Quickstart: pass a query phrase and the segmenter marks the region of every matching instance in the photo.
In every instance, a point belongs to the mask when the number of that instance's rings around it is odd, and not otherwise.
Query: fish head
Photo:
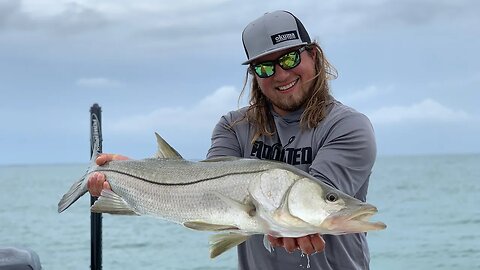
[[[255,206],[255,216],[262,225],[265,233],[276,236],[292,236],[292,231],[301,231],[310,226],[306,222],[289,214],[287,206],[287,200],[290,189],[301,176],[289,170],[281,168],[273,168],[273,169],[262,172],[259,177],[255,178],[250,182],[248,187],[250,198]]]
[[[369,218],[377,212],[377,208],[370,204],[363,202],[327,185],[308,178],[303,178],[294,182],[289,191],[286,200],[286,204],[290,215],[299,219],[317,229],[319,233],[339,235],[342,234],[364,232],[374,230],[380,230],[386,228],[385,224],[381,222],[370,222]]]

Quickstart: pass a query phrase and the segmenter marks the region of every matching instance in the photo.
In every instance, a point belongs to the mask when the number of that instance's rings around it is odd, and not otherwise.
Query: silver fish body
[[[201,221],[207,224],[231,225],[246,231],[258,230],[258,224],[245,209],[253,206],[248,204],[249,195],[247,187],[250,181],[260,177],[262,171],[266,171],[268,163],[258,167],[253,171],[248,168],[257,161],[248,159],[210,161],[206,162],[193,162],[182,159],[146,159],[142,160],[113,161],[103,166],[97,166],[92,172],[101,172],[105,174],[114,193],[120,196],[136,215],[149,215],[180,223]],[[92,209],[101,211],[97,206]]]
[[[93,212],[130,215],[149,215],[169,220],[193,229],[220,232],[224,232],[213,239],[211,257],[215,257],[230,248],[244,241],[252,234],[265,234],[287,237],[298,237],[314,233],[327,234],[341,234],[383,229],[385,225],[380,222],[368,222],[368,218],[378,211],[375,207],[351,197],[333,188],[302,171],[288,164],[271,161],[235,158],[224,158],[195,162],[185,160],[157,134],[160,158],[155,158],[140,160],[124,160],[112,161],[102,166],[92,165],[84,177],[77,181],[59,202],[59,213],[66,209],[87,191],[86,184],[90,175],[95,172],[104,173],[113,191],[104,190],[98,200],[92,207]]]

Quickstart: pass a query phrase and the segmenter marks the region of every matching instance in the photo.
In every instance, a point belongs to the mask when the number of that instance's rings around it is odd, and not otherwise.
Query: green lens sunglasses
[[[275,67],[277,63],[282,69],[287,70],[292,69],[299,65],[301,61],[300,55],[306,48],[305,46],[293,51],[288,53],[282,56],[275,60],[271,61],[267,61],[260,63],[252,65],[252,67],[256,74],[261,78],[267,78],[273,76],[275,73]]]

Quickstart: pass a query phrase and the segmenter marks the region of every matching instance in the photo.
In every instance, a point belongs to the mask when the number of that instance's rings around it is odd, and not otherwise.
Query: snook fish
[[[91,208],[91,212],[96,212],[125,215],[148,215],[172,221],[192,229],[217,232],[210,240],[210,257],[214,258],[225,251],[243,242],[252,234],[267,234],[278,237],[299,237],[314,233],[338,235],[384,229],[386,225],[380,222],[369,222],[368,219],[378,211],[374,206],[351,197],[335,189],[289,164],[271,161],[228,157],[194,162],[185,160],[156,133],[158,145],[157,157],[143,160],[115,160],[101,166],[95,164],[96,155],[92,157],[92,163],[85,175],[75,183],[59,202],[57,211],[62,212],[87,192],[87,182],[90,175],[95,172],[101,172],[105,174],[112,190],[103,190],[100,197]]]

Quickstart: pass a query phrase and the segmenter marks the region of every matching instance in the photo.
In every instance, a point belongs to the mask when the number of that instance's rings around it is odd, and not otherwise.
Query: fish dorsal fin
[[[97,213],[107,213],[119,215],[138,215],[133,208],[128,205],[121,197],[110,190],[102,189],[101,195],[91,208],[91,211]]]
[[[181,155],[171,146],[156,132],[155,133],[157,140],[157,148],[158,146],[157,152],[155,157],[160,159],[164,158],[175,159],[183,159]]]
[[[218,234],[211,236],[209,240],[210,244],[210,258],[214,258],[228,250],[246,241],[249,237],[249,235],[240,234],[236,233],[227,233],[225,234]]]
[[[231,156],[220,156],[222,157],[217,157],[211,158],[204,160],[198,161],[201,162],[215,162],[230,161],[234,161],[242,159],[243,158]]]

